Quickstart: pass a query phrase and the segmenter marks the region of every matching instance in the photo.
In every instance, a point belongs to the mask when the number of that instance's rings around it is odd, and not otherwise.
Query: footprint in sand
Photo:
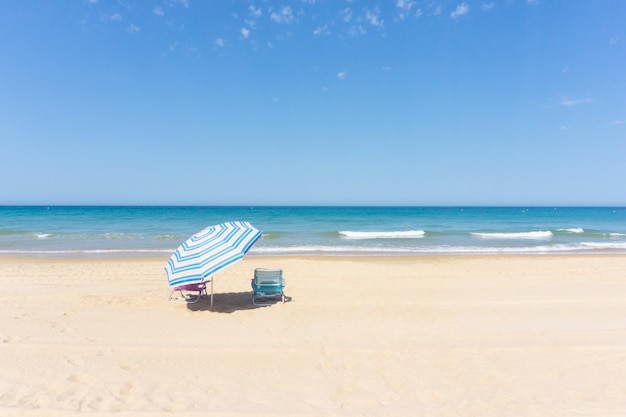
[[[129,371],[133,371],[138,369],[139,367],[138,365],[130,363],[124,363],[119,365],[122,370]]]
[[[71,357],[65,356],[64,359],[71,365],[77,367],[83,367],[85,364],[86,363],[82,358],[78,357]]]
[[[68,381],[73,382],[84,384],[92,384],[96,382],[97,380],[96,378],[90,375],[83,373],[80,372],[72,374],[67,378]]]
[[[105,357],[112,356],[113,354],[113,349],[107,348],[103,349],[101,349],[97,352],[97,356],[101,357]]]
[[[137,385],[136,384],[132,382],[128,382],[121,388],[120,393],[121,395],[126,396],[133,394],[137,389]]]
[[[11,343],[15,343],[20,341],[24,339],[16,336],[8,335],[0,335],[0,340],[2,340],[2,343],[11,344]]]

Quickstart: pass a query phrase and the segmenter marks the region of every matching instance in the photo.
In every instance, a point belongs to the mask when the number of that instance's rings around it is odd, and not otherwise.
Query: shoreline
[[[0,405],[0,414],[9,416],[72,415],[89,412],[101,415],[137,415],[196,414],[258,416],[282,414],[302,416],[332,415],[337,416],[383,415],[480,416],[557,415],[618,416],[626,407],[626,320],[626,255],[439,255],[412,257],[248,257],[215,275],[214,308],[203,301],[193,305],[166,301],[169,289],[163,268],[168,257],[126,258],[62,258],[2,257],[0,264]],[[260,308],[251,304],[250,279],[255,267],[283,267],[288,302]]]
[[[330,253],[318,254],[246,254],[244,259],[261,259],[265,258],[292,259],[304,258],[309,259],[391,259],[412,259],[435,258],[468,258],[475,257],[479,258],[500,257],[510,257],[514,258],[525,257],[536,257],[541,258],[548,257],[626,257],[626,252],[616,251],[579,251],[556,251],[552,252],[537,252],[493,253],[489,252],[481,253],[470,252],[464,253],[422,253],[408,254],[404,253],[392,254],[387,253],[381,254],[364,253],[352,254],[334,254]],[[84,260],[103,260],[107,259],[118,260],[129,260],[136,259],[148,261],[162,259],[166,262],[174,251],[160,254],[126,254],[122,253],[110,254],[94,254],[90,253],[82,254],[52,254],[48,253],[36,254],[28,253],[10,254],[0,253],[0,260],[13,260],[20,259],[25,260],[46,259],[73,260],[77,261]]]

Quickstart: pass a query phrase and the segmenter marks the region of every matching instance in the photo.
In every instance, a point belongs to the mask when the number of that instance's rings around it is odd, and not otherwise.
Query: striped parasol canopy
[[[234,221],[208,227],[193,235],[174,252],[165,266],[165,270],[169,284],[173,288],[185,285],[203,282],[220,270],[240,260],[250,248],[260,237],[262,232],[247,222]]]

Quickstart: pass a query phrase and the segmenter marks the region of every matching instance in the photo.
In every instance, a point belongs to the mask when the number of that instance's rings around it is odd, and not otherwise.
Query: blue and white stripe
[[[200,283],[222,269],[241,259],[249,249],[260,237],[262,232],[247,222],[234,221],[208,227],[193,235],[174,252],[165,266],[165,270],[170,287],[175,287],[187,284]]]

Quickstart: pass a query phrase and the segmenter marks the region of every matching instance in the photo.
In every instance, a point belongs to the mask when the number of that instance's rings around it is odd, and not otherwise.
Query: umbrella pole
[[[211,294],[210,305],[212,308],[213,304],[213,279],[211,279]]]

